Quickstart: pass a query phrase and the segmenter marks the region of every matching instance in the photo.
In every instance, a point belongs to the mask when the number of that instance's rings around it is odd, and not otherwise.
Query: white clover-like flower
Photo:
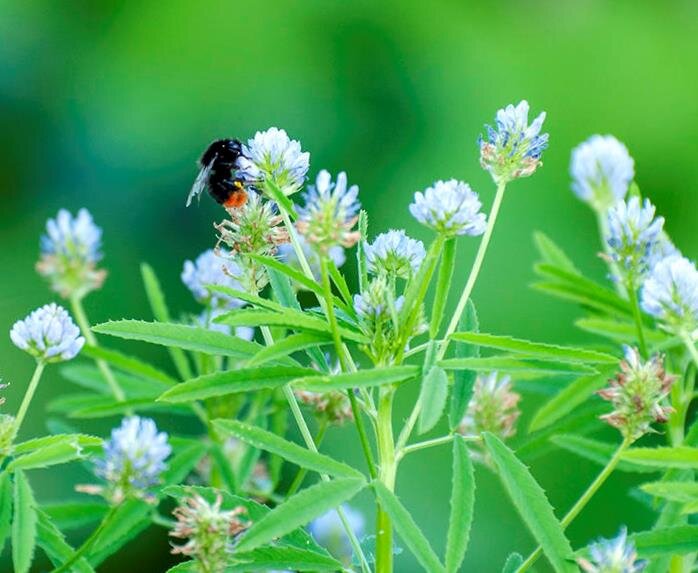
[[[446,181],[439,180],[426,189],[424,193],[418,192],[414,194],[414,201],[409,207],[410,213],[421,223],[439,232],[448,235],[467,235],[474,236],[481,235],[486,230],[486,217],[480,210],[482,206],[477,193],[473,192],[468,184],[454,179]]]
[[[622,200],[617,202],[608,212],[607,218],[608,230],[607,241],[611,258],[618,264],[622,272],[636,278],[640,278],[649,270],[651,261],[660,239],[664,222],[663,216],[655,218],[655,207],[647,198],[641,206],[640,200],[637,196],[633,196],[626,202]]]
[[[338,513],[334,508],[311,522],[308,529],[315,540],[324,547],[335,557],[347,565],[351,563],[353,553],[351,544]],[[347,504],[342,504],[342,509],[349,526],[357,538],[362,539],[365,529],[365,518],[361,513]]]
[[[487,138],[479,137],[481,166],[489,172],[497,184],[506,183],[513,179],[532,175],[541,163],[540,157],[548,144],[549,135],[540,133],[546,115],[544,111],[529,125],[528,120],[529,106],[528,101],[524,100],[515,106],[511,104],[497,111],[495,122],[496,128],[486,125]]]
[[[310,245],[303,235],[298,235],[299,243],[314,276],[316,280],[320,281],[320,256]],[[302,270],[296,252],[291,243],[284,243],[278,247],[278,256],[283,262],[297,270]],[[340,245],[334,245],[328,249],[327,255],[333,262],[338,269],[346,262],[345,249]]]
[[[212,292],[206,287],[212,285],[228,287],[239,291],[244,290],[236,278],[241,272],[238,264],[223,251],[219,254],[212,249],[208,249],[198,256],[194,262],[187,260],[184,264],[181,279],[198,301],[214,308],[234,308],[243,306],[245,303],[239,299],[216,292]]]
[[[238,160],[239,173],[250,183],[258,185],[268,181],[274,184],[285,194],[289,195],[299,190],[305,180],[309,167],[310,153],[302,152],[300,142],[290,139],[285,130],[272,127],[265,131],[259,132],[243,146],[243,154]]]
[[[663,232],[662,234],[656,242],[651,252],[648,261],[650,271],[660,262],[665,259],[671,257],[681,257],[682,255],[678,248],[673,243]]]
[[[85,340],[80,334],[80,330],[75,324],[66,310],[61,306],[51,303],[34,311],[23,320],[17,321],[13,326],[10,332],[10,338],[15,345],[43,362],[57,362],[70,360],[76,356],[85,344]]]
[[[75,217],[67,210],[61,208],[55,219],[48,219],[46,226],[46,234],[41,237],[41,257],[37,265],[37,271],[50,281],[52,289],[64,297],[74,296],[83,296],[89,292],[101,287],[106,276],[106,272],[95,267],[102,257],[101,248],[102,229],[96,226],[90,213],[83,207]]]
[[[365,244],[365,252],[369,272],[376,274],[386,273],[390,275],[406,278],[417,272],[426,255],[423,243],[407,236],[404,230],[391,230],[377,236],[372,244]]]
[[[574,192],[579,198],[588,203],[596,210],[603,212],[616,202],[625,198],[630,184],[634,177],[634,162],[625,145],[612,136],[594,135],[573,150],[570,171],[573,179],[572,188]]]
[[[327,170],[321,170],[318,175],[314,186],[308,186],[308,190],[303,196],[306,205],[297,208],[299,218],[297,225],[299,231],[313,247],[324,253],[337,246],[348,248],[354,245],[360,237],[359,233],[353,229],[358,219],[360,204],[358,200],[359,187],[355,185],[348,186],[346,172],[339,172],[335,183],[332,182],[331,175]]]
[[[698,271],[694,263],[682,256],[671,256],[664,259],[655,265],[644,282],[641,294],[641,305],[644,311],[673,329],[688,332],[693,330],[698,323]]]
[[[116,504],[127,497],[149,497],[148,489],[159,483],[161,474],[167,467],[165,461],[171,452],[167,433],[158,431],[155,422],[151,419],[134,416],[123,419],[121,426],[112,430],[111,438],[104,443],[104,457],[96,462],[95,473],[109,483],[107,497]]]
[[[649,563],[645,560],[639,560],[634,544],[627,538],[627,529],[623,527],[615,539],[601,539],[589,546],[590,560],[582,558],[578,559],[578,564],[585,573],[641,573]]]

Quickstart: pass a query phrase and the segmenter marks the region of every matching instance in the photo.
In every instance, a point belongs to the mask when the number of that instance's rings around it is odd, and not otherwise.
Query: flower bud
[[[201,570],[207,573],[223,573],[227,567],[228,557],[232,553],[233,539],[248,527],[249,522],[240,520],[240,516],[246,514],[246,508],[241,505],[230,510],[221,510],[222,498],[219,493],[214,502],[210,503],[201,496],[195,493],[189,497],[183,499],[173,513],[177,520],[170,536],[187,540],[186,544],[174,546],[172,550],[172,554],[179,554],[194,558],[201,565]]]
[[[672,330],[678,332],[692,332],[698,324],[698,271],[693,262],[681,256],[669,256],[656,264],[645,281],[641,293],[641,305],[644,311],[663,323]]]
[[[331,424],[340,425],[348,421],[353,421],[353,413],[350,401],[346,393],[341,391],[333,390],[322,392],[316,392],[304,390],[296,390],[295,393],[298,400],[305,405],[313,409],[318,417],[324,419]]]
[[[499,377],[497,372],[493,372],[487,375],[479,375],[476,379],[473,390],[473,395],[470,401],[465,415],[458,428],[458,432],[467,436],[478,436],[484,432],[489,432],[501,438],[508,438],[516,434],[516,423],[520,414],[518,407],[521,396],[512,390],[511,378],[507,376]]]
[[[36,266],[38,273],[48,279],[52,289],[65,299],[74,296],[80,298],[101,287],[106,277],[106,271],[97,269],[97,263],[103,258],[100,251],[102,230],[94,224],[92,217],[86,209],[81,209],[76,217],[62,208],[55,219],[48,219],[46,227],[46,233],[41,239],[41,257]]]
[[[52,302],[34,311],[24,319],[16,322],[10,332],[11,339],[16,346],[32,355],[38,360],[44,362],[58,362],[70,360],[78,354],[85,343],[85,339],[80,335],[80,331],[66,310]]]
[[[652,422],[665,423],[673,409],[665,402],[675,378],[666,374],[663,365],[663,359],[659,354],[643,363],[637,349],[625,346],[625,359],[620,364],[620,371],[607,388],[597,391],[602,398],[612,403],[614,411],[600,418],[619,429],[625,438],[633,441],[650,431]]]
[[[517,106],[509,105],[505,108],[497,111],[496,118],[496,129],[486,125],[487,133],[487,139],[479,138],[481,166],[489,172],[496,184],[505,184],[516,178],[531,176],[541,164],[540,156],[548,144],[548,134],[539,134],[546,116],[545,112],[541,113],[529,127],[528,121],[529,103],[523,99]]]

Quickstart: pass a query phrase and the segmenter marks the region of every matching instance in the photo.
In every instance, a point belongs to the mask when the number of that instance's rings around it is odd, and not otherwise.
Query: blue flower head
[[[698,324],[698,271],[694,263],[682,256],[676,255],[667,257],[655,265],[644,282],[641,294],[641,303],[643,310],[672,330],[683,332],[690,332],[695,329]]]
[[[636,281],[644,276],[650,268],[654,254],[660,241],[664,221],[662,217],[655,218],[655,208],[647,198],[642,205],[638,196],[633,196],[627,202],[620,200],[607,213],[608,232],[607,239],[610,257],[619,265],[620,272]]]
[[[622,528],[615,539],[602,539],[589,545],[590,560],[579,558],[578,563],[584,572],[589,573],[641,573],[649,563],[643,560],[638,560],[634,544],[628,540],[626,528]]]
[[[111,437],[104,445],[104,457],[96,462],[96,474],[108,481],[107,496],[110,501],[117,503],[128,497],[149,498],[148,490],[159,482],[161,473],[167,468],[165,461],[171,452],[167,434],[158,430],[153,420],[136,416],[123,419],[121,426],[112,430]]]
[[[528,101],[524,100],[515,106],[510,104],[497,112],[495,122],[496,128],[486,125],[487,137],[479,137],[480,155],[480,161],[483,168],[489,171],[496,184],[505,184],[514,179],[532,175],[541,163],[542,152],[547,148],[549,135],[540,133],[546,115],[544,111],[529,125],[528,120],[529,106]]]
[[[477,236],[485,232],[486,224],[486,217],[480,210],[482,206],[478,196],[467,183],[452,179],[447,181],[437,181],[423,193],[419,192],[415,193],[413,202],[409,207],[410,213],[422,224],[448,236],[461,235]]]
[[[404,230],[391,230],[377,236],[373,243],[365,245],[366,258],[369,272],[376,274],[385,274],[403,278],[408,278],[417,272],[426,255],[423,243],[407,236]]]
[[[594,135],[573,150],[570,171],[573,179],[572,188],[574,192],[579,198],[588,203],[596,210],[602,213],[619,200],[623,200],[634,177],[634,162],[626,147],[612,135]]]

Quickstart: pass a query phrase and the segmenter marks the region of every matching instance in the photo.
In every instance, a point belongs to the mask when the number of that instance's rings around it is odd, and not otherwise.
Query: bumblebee
[[[210,144],[199,161],[200,170],[188,196],[186,206],[190,205],[194,197],[198,197],[206,188],[214,201],[227,208],[240,208],[247,202],[247,193],[244,180],[235,175],[237,160],[243,155],[241,142],[236,139],[220,139]]]

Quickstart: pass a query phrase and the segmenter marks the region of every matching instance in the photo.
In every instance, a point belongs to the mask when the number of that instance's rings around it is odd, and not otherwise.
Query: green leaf
[[[543,490],[538,484],[525,466],[504,443],[491,433],[484,433],[483,437],[488,450],[498,470],[502,482],[514,505],[556,572],[568,572],[573,573],[576,569],[569,560],[574,554],[560,523],[556,517]]]
[[[503,355],[489,357],[453,358],[440,361],[438,365],[447,370],[470,370],[478,372],[490,372],[495,370],[501,373],[521,374],[545,376],[564,375],[583,375],[597,372],[592,368],[582,364],[573,364],[561,362],[551,362],[539,360],[530,360],[525,358],[516,358],[511,356]]]
[[[395,495],[381,483],[376,481],[372,484],[379,503],[383,509],[390,517],[396,530],[406,545],[425,570],[431,573],[443,573],[445,570],[438,557],[410,514]]]
[[[312,391],[321,392],[331,390],[349,389],[359,387],[367,387],[406,382],[419,374],[420,367],[408,365],[371,369],[333,375],[323,375],[313,370],[314,375],[308,375],[300,377],[293,382],[294,387]]]
[[[549,426],[575,410],[598,390],[606,384],[608,376],[608,371],[603,371],[602,373],[581,377],[573,381],[539,409],[530,422],[529,431],[536,431]]]
[[[444,310],[448,300],[456,258],[456,238],[452,237],[445,241],[439,269],[435,293],[433,301],[429,337],[433,340],[437,338],[442,320]]]
[[[299,333],[288,336],[261,350],[246,363],[248,367],[260,365],[268,362],[277,360],[288,356],[295,352],[315,347],[332,343],[332,339],[330,335],[326,334],[312,333]]]
[[[442,414],[445,407],[448,394],[448,377],[445,371],[437,365],[430,368],[423,380],[420,392],[421,409],[419,414],[418,423],[418,430],[419,434],[425,433],[432,429],[438,422]]]
[[[215,373],[198,377],[180,384],[168,390],[160,396],[158,400],[174,403],[189,402],[219,396],[282,386],[292,380],[317,372],[308,368],[285,366],[272,366],[247,369],[242,369]]]
[[[207,451],[206,444],[198,440],[182,438],[171,438],[170,442],[175,453],[167,462],[167,468],[162,475],[162,482],[166,485],[172,485],[184,481],[200,460]]]
[[[285,547],[263,547],[247,553],[235,552],[234,556],[226,569],[226,573],[231,572],[244,572],[280,570],[307,571],[339,571],[344,569],[343,565],[333,558],[313,551],[289,546]]]
[[[112,396],[111,390],[105,382],[103,375],[96,366],[87,363],[69,364],[60,368],[61,376],[73,383],[102,395]],[[169,386],[146,378],[133,376],[119,371],[113,371],[114,376],[128,398],[133,398],[151,395],[155,392],[161,392]]]
[[[57,434],[31,439],[20,443],[14,446],[13,454],[17,456],[31,453],[49,446],[65,442],[75,443],[79,446],[85,448],[96,447],[102,445],[102,439],[98,437],[92,436],[85,434]]]
[[[33,558],[36,544],[37,524],[36,504],[32,490],[22,470],[14,472],[14,515],[12,525],[12,559],[15,573],[25,573],[29,571]]]
[[[463,439],[456,437],[453,441],[453,456],[452,489],[450,504],[450,512],[445,560],[447,573],[457,573],[462,563],[468,546],[473,517],[473,512],[475,496],[475,480],[473,467],[468,449]]]
[[[286,460],[299,466],[318,472],[340,477],[363,478],[361,473],[348,465],[337,461],[326,455],[314,452],[288,441],[281,437],[260,428],[235,420],[216,420],[212,423],[222,433],[237,438],[254,447],[281,456]]]
[[[660,555],[683,555],[698,551],[698,526],[694,525],[687,525],[675,527],[664,528],[638,533],[631,536],[631,538],[635,544],[640,557],[647,558],[651,558]]]
[[[108,508],[106,504],[99,502],[59,502],[61,503],[43,504],[42,508],[46,515],[57,528],[61,530],[68,530],[85,527],[93,524],[101,520],[107,512]]]
[[[331,280],[341,295],[342,299],[346,303],[346,307],[353,311],[352,296],[344,276],[339,271],[334,261],[330,258],[328,261],[328,269]]]
[[[629,343],[637,340],[637,328],[634,322],[630,320],[624,320],[608,318],[588,317],[575,320],[575,326],[584,331],[604,337],[618,343]],[[653,345],[661,343],[668,339],[667,335],[659,330],[645,329],[645,335],[647,342]]]
[[[546,235],[537,230],[534,234],[534,242],[539,253],[545,262],[566,270],[571,273],[580,274],[572,261],[561,248],[557,245]]]
[[[9,473],[5,471],[0,474],[0,500],[7,500],[0,503],[0,554],[2,554],[6,539],[10,535],[12,515],[12,484]]]
[[[37,447],[26,442],[18,446],[19,450],[15,450],[15,455],[24,450],[29,452],[15,458],[8,466],[9,471],[43,468],[79,459],[83,459],[90,453],[95,453],[101,448],[102,440],[96,437],[80,435],[63,435],[59,436],[52,436],[32,441],[35,443],[42,442],[44,444]]]
[[[474,370],[455,370],[449,412],[449,424],[452,431],[460,424],[466,412],[468,404],[472,395],[473,387],[477,374]],[[459,329],[463,331],[476,332],[480,329],[476,309],[471,299],[468,299],[465,310],[460,320]],[[455,358],[476,358],[480,356],[479,346],[462,343],[455,341]]]
[[[619,359],[612,355],[592,350],[536,342],[505,336],[474,332],[457,332],[452,335],[450,339],[477,345],[481,347],[485,347],[508,351],[513,353],[524,354],[528,358],[536,358],[546,360],[559,360],[565,362],[594,364],[599,363],[617,364]]]
[[[617,445],[579,436],[562,434],[562,435],[553,436],[551,440],[555,445],[579,456],[594,462],[601,466],[606,466],[609,461],[617,449]],[[621,460],[616,469],[622,471],[640,473],[654,472],[658,471],[662,468],[642,465]]]
[[[622,459],[638,465],[647,466],[657,468],[663,468],[698,469],[698,448],[683,446],[676,447],[640,448],[632,448],[623,452]]]
[[[215,319],[216,323],[232,326],[280,326],[295,330],[331,334],[331,328],[326,321],[298,310],[286,309],[282,312],[277,312],[262,310],[249,309],[245,310],[235,310],[219,316]],[[343,338],[357,342],[364,343],[368,341],[364,334],[345,328],[339,327],[339,332]]]
[[[88,556],[90,563],[95,566],[117,551],[146,528],[150,525],[150,514],[153,510],[151,505],[143,501],[134,499],[123,502],[116,510],[112,517],[98,536]]]
[[[508,557],[502,570],[502,573],[516,573],[521,565],[524,563],[523,557],[517,553],[511,553]]]
[[[70,559],[76,550],[67,543],[63,534],[60,530],[52,521],[49,515],[43,511],[39,510],[37,512],[38,521],[37,526],[37,542],[49,558],[51,562],[54,566],[58,566]],[[90,565],[84,558],[79,558],[71,567],[71,571],[75,573],[94,573],[94,569]]]
[[[261,297],[257,295],[244,291],[221,285],[205,285],[207,289],[213,293],[220,293],[230,297],[239,299],[252,305],[267,310],[277,312],[284,312],[286,309],[285,305],[280,304],[270,299]]]
[[[110,335],[129,340],[137,340],[149,343],[199,352],[206,354],[246,358],[256,354],[262,347],[258,344],[241,339],[241,338],[205,328],[172,323],[150,322],[135,320],[121,320],[104,323],[93,327],[94,332]]]
[[[145,412],[164,412],[174,415],[183,415],[187,416],[192,414],[191,409],[187,407],[182,407],[175,405],[155,402],[161,393],[159,392],[151,396],[135,398],[122,401],[110,398],[100,400],[96,403],[84,404],[68,412],[68,417],[76,419],[97,419],[115,416],[121,416],[130,411]]]
[[[342,478],[336,480],[320,482],[300,492],[272,510],[249,528],[241,537],[237,547],[238,551],[242,552],[251,551],[268,543],[274,539],[284,535],[305,524],[350,499],[365,487],[366,483],[363,479],[349,478]]]
[[[368,238],[368,213],[363,209],[361,209],[359,215],[358,227],[360,236],[363,240],[359,240],[357,244],[357,265],[359,281],[359,290],[362,294],[368,287],[369,280],[368,277],[368,270],[365,249],[365,242]]]
[[[147,297],[155,320],[162,323],[170,323],[170,315],[163,292],[158,279],[152,267],[145,263],[141,263],[141,273]],[[180,347],[168,346],[167,350],[181,379],[190,379],[193,375],[190,364],[185,354]]]
[[[641,484],[640,489],[653,496],[658,497],[672,501],[685,503],[698,501],[698,482],[662,481]]]
[[[109,350],[105,348],[86,345],[82,350],[82,355],[87,356],[96,360],[103,360],[116,368],[140,378],[144,378],[157,383],[162,386],[171,386],[178,382],[164,372],[149,364],[137,358],[129,356],[113,350]]]

